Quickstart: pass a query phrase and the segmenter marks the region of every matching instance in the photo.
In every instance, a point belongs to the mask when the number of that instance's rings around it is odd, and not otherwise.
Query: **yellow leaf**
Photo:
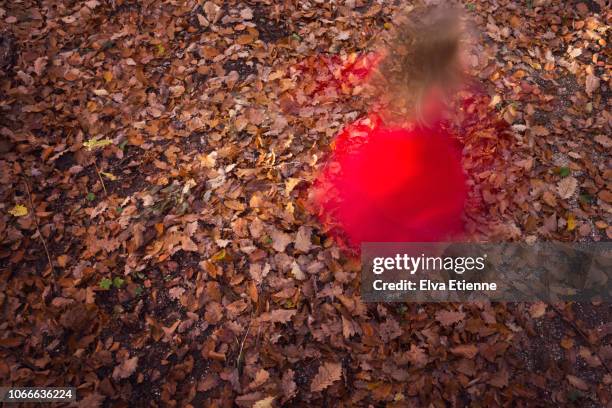
[[[90,140],[87,141],[82,144],[90,151],[112,144],[112,142],[110,139],[92,140],[94,139]]]
[[[106,82],[111,82],[113,78],[113,74],[109,71],[105,71],[107,72],[104,72],[103,76]]]
[[[270,396],[268,397],[263,399],[256,402],[253,406],[253,408],[273,408],[273,402],[276,398],[274,396]]]
[[[573,231],[576,227],[576,220],[574,215],[572,214],[570,214],[567,219],[567,230],[569,231]]]
[[[287,196],[290,195],[291,191],[300,183],[301,179],[297,178],[289,178],[285,184],[285,192]]]
[[[9,213],[16,217],[20,217],[24,216],[28,214],[28,210],[25,206],[18,204],[17,203],[10,211],[9,209]]]
[[[100,173],[109,179],[113,181],[117,180],[117,177],[111,173],[103,172]]]
[[[220,251],[213,255],[212,260],[215,261],[221,261],[225,259],[227,254],[225,249],[220,250]]]
[[[497,104],[501,102],[501,98],[500,95],[496,94],[491,98],[491,101],[489,105],[489,107],[493,107],[497,105]]]

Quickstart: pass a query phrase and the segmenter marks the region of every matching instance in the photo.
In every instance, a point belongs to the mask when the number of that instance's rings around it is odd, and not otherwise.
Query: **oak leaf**
[[[342,370],[342,366],[338,363],[327,362],[322,364],[319,368],[318,372],[313,379],[311,383],[311,392],[318,392],[322,391],[331,385],[336,381],[341,380]]]

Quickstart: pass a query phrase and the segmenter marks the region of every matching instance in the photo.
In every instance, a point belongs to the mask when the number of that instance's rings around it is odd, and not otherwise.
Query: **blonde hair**
[[[423,119],[422,114],[424,99],[429,92],[435,88],[445,91],[452,90],[462,76],[459,58],[462,31],[459,11],[455,9],[423,6],[413,9],[400,15],[388,38],[383,39],[385,55],[378,69],[373,82],[380,93],[386,97],[396,110],[412,113],[418,120]]]

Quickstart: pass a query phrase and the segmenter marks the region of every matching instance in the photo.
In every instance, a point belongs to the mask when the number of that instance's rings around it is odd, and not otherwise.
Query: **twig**
[[[39,226],[39,222],[37,217],[32,199],[30,190],[29,185],[27,179],[24,178],[24,182],[30,205],[30,209],[33,215],[35,221],[36,227],[37,232],[39,236],[45,251],[49,264],[52,273],[56,273],[55,272],[49,251]]]
[[[96,169],[97,174],[101,183],[106,197],[108,197],[108,194],[103,180],[99,169],[97,165],[95,158],[94,160],[94,165]]]
[[[587,344],[591,344],[588,337],[584,331],[577,326],[574,322],[564,316],[562,312],[558,307],[551,303],[552,308],[562,319],[564,321],[568,324],[584,339]],[[605,361],[596,348],[591,348],[595,353],[604,367],[608,373],[612,375],[612,371]]]
[[[248,326],[245,334],[240,345],[239,353],[236,359],[236,367],[239,367],[241,356],[242,358],[242,355],[244,344],[249,333],[252,321],[252,319],[251,319]]]

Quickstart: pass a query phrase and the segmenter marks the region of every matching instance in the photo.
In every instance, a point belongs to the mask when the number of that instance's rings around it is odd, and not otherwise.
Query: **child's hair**
[[[398,18],[389,38],[384,40],[386,53],[373,82],[393,105],[392,107],[400,111],[410,111],[418,121],[422,119],[422,111],[425,97],[433,89],[447,91],[453,88],[461,76],[459,57],[462,30],[459,13],[456,9],[423,6],[413,9],[403,14]]]

